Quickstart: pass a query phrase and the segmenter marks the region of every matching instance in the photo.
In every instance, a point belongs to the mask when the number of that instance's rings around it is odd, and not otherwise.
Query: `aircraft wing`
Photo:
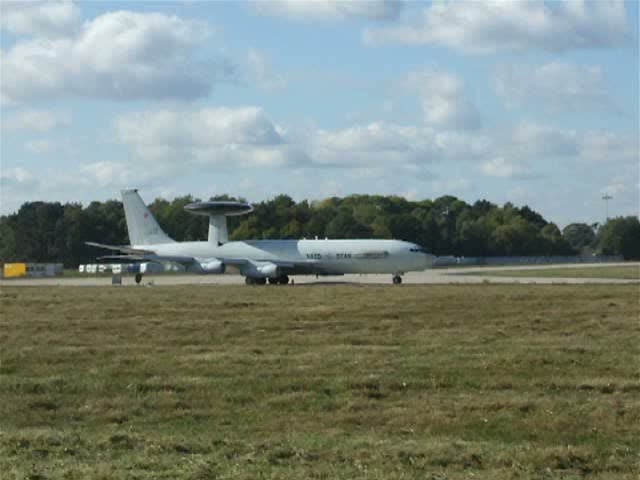
[[[247,258],[230,258],[222,256],[215,257],[226,264],[239,267],[250,264],[262,265],[267,264],[273,264],[280,267],[285,268],[293,268],[298,264],[294,262],[274,260],[270,259],[266,260],[251,260]]]
[[[318,267],[314,261],[304,261],[296,262],[273,259],[256,260],[244,258],[226,258],[221,256],[216,258],[227,265],[235,267],[241,270],[265,267],[272,265],[278,268],[281,272],[288,274],[323,274],[330,273]]]

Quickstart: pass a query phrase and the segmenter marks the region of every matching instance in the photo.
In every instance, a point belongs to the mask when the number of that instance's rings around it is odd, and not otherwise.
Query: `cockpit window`
[[[427,254],[428,252],[424,249],[420,247],[416,248],[410,248],[410,251],[413,252],[417,252]]]

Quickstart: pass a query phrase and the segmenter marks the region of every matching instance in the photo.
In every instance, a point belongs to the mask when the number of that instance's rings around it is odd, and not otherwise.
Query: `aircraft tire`
[[[137,273],[134,278],[135,278],[135,280],[136,284],[140,284],[142,280],[142,275],[141,273]]]
[[[245,284],[248,285],[254,285],[255,283],[255,279],[252,277],[246,276],[245,279]]]
[[[283,275],[278,279],[278,283],[282,285],[285,285],[289,283],[289,278],[287,275]]]
[[[265,278],[256,278],[255,281],[256,284],[261,285],[265,285],[267,281],[267,279]]]
[[[402,282],[402,277],[398,275],[395,275],[393,278],[393,284],[398,285],[400,285]]]

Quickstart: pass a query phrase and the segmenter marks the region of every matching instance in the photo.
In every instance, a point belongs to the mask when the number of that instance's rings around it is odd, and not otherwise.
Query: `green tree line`
[[[256,204],[252,214],[227,219],[231,239],[366,238],[394,238],[418,243],[437,255],[473,256],[538,255],[563,255],[589,252],[622,255],[628,259],[640,259],[640,224],[636,216],[612,218],[600,226],[574,222],[562,230],[528,207],[517,207],[510,203],[500,206],[482,199],[471,205],[453,196],[443,196],[433,200],[411,201],[398,196],[354,195],[343,198],[334,197],[312,202],[305,200],[297,203],[285,194]],[[100,251],[85,245],[85,240],[109,244],[128,244],[127,232],[121,201],[110,200],[103,202],[93,202],[84,208],[80,203],[25,202],[17,213],[0,217],[0,261],[62,262],[68,267],[93,262]],[[208,218],[189,214],[184,209],[185,204],[198,200],[189,195],[169,200],[156,199],[149,207],[167,233],[177,241],[207,239]],[[210,199],[234,199],[227,195]]]

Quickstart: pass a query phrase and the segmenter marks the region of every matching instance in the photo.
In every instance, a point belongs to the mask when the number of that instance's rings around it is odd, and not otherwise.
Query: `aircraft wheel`
[[[256,278],[255,281],[256,284],[261,285],[265,285],[267,281],[267,279],[265,278]]]
[[[251,277],[247,276],[246,278],[245,276],[245,284],[248,285],[254,285],[255,283],[255,279]]]
[[[395,275],[393,278],[393,284],[398,285],[402,283],[402,277],[398,275]]]
[[[135,276],[135,280],[136,284],[140,284],[142,280],[142,275],[141,273],[137,273]]]
[[[279,283],[279,279],[277,278],[268,278],[268,283],[274,285],[272,284],[277,284]]]
[[[286,275],[284,275],[279,278],[279,283],[283,285],[285,285],[289,283],[289,277]]]

